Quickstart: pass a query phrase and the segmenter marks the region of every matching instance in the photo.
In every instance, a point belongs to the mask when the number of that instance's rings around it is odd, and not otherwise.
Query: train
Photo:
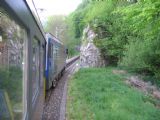
[[[46,49],[46,59],[45,74],[46,78],[45,76],[47,82],[46,83],[46,90],[48,90],[52,87],[55,87],[58,80],[63,74],[64,71],[66,66],[66,59],[67,55],[65,46],[53,35],[51,33],[47,33],[46,36],[46,42],[47,40]]]
[[[55,87],[58,79],[62,76],[66,67],[67,50],[63,44],[55,36],[50,33],[45,33],[43,29],[39,18],[33,2],[32,0],[0,0],[0,120],[41,120],[42,118],[44,101],[45,101],[46,90],[48,90],[52,87]]]

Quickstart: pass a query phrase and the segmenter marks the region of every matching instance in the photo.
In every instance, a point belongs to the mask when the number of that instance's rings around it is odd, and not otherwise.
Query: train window
[[[35,99],[37,94],[39,90],[39,86],[40,82],[39,84],[40,74],[40,46],[39,42],[35,37],[33,40],[32,47],[33,51],[32,64],[32,94],[33,92],[32,96],[32,100],[34,103],[34,99]]]
[[[24,86],[26,82],[26,69],[25,67],[27,62],[26,61],[26,48],[27,34],[26,30],[13,19],[4,9],[0,7],[0,102],[0,120],[11,120],[9,119],[21,120],[23,116],[24,111],[26,108],[26,97],[24,97],[26,92],[24,88]]]
[[[48,48],[48,57],[51,58],[52,56],[52,45],[53,44],[49,43]]]
[[[53,55],[55,58],[56,54],[56,48],[54,44],[53,46]]]
[[[57,44],[56,49],[56,55],[58,59],[59,56],[59,46]]]

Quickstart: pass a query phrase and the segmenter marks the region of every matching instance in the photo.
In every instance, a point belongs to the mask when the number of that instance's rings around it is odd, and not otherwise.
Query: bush
[[[133,5],[125,8],[120,11],[124,15],[123,18],[124,21],[127,22],[128,31],[132,31],[133,35],[133,37],[129,37],[128,40],[128,44],[125,45],[125,49],[126,48],[124,52],[123,57],[119,63],[122,65],[126,66],[140,72],[150,73],[155,75],[159,80],[160,76],[160,67],[159,69],[160,63],[160,36],[159,29],[160,21],[160,17],[156,16],[159,14],[160,2],[158,2],[147,0],[149,1],[144,2],[142,1],[138,4]],[[132,38],[135,37],[135,39]]]

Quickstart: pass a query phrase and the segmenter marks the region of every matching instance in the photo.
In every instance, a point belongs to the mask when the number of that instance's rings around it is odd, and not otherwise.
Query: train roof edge
[[[32,4],[29,4],[28,0],[24,0],[24,1],[28,7],[31,14],[33,18],[37,24],[37,25],[39,28],[44,38],[45,38],[45,32],[43,28],[43,26],[39,17],[37,10],[35,6],[35,3],[33,3],[33,0],[32,1],[33,6],[30,5]],[[34,9],[31,9],[32,8]],[[35,16],[36,15],[38,16]]]
[[[46,33],[46,37],[54,38],[55,41],[63,45],[63,43],[51,33]]]
[[[16,0],[16,2],[12,0],[4,0],[3,2],[2,0],[2,5],[5,5],[6,8],[8,8],[10,9],[6,12],[9,12],[12,16],[14,18],[19,18],[15,20],[17,20],[20,21],[23,25],[29,29],[31,29],[32,26],[29,26],[33,23],[36,23],[36,25],[35,25],[39,30],[41,33],[43,38],[45,39],[45,33],[41,23],[36,16],[37,14],[37,16],[39,15],[32,10],[35,9],[35,6],[33,5],[31,10],[31,6],[28,3],[29,0]],[[24,14],[22,13],[23,11],[24,13]],[[14,13],[13,15],[11,14]],[[46,42],[45,40],[44,42]]]

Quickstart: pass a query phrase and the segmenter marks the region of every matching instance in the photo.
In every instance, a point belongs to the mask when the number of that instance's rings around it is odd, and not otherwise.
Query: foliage
[[[75,28],[73,24],[74,23],[73,16],[72,14],[67,17],[65,23],[66,21],[67,26],[67,30],[66,33],[67,31],[67,36],[65,41],[66,41],[67,48],[69,48],[69,56],[73,56],[77,54],[79,54],[79,49],[76,49],[80,47],[80,37],[76,37],[74,30],[75,32]]]
[[[55,15],[53,16],[49,16],[47,20],[47,22],[44,27],[46,32],[47,32],[51,33],[62,41],[64,41],[65,36],[66,36],[65,32],[67,28],[66,29],[67,26],[65,22],[65,16],[61,15]]]
[[[72,25],[72,21],[70,17],[66,18],[68,17],[61,15],[56,15],[48,17],[48,19],[46,25],[44,27],[46,32],[52,33],[52,34],[58,38],[59,38],[60,41],[62,41],[68,50],[69,55],[68,56],[70,57],[75,55],[79,53],[78,52],[75,48],[80,45],[80,41],[79,39],[74,37],[73,29]]]
[[[141,71],[145,71],[153,73],[159,78],[160,78],[160,71],[159,67],[160,63],[160,57],[159,59],[160,53],[159,49],[160,47],[160,34],[159,30],[160,20],[159,14],[160,10],[159,11],[160,6],[160,2],[152,1],[148,0],[147,2],[142,1],[138,4],[126,7],[120,11],[123,15],[123,19],[127,24],[128,30],[132,31],[132,36],[134,37],[128,38],[128,44],[125,45],[126,50],[124,52],[123,50],[124,56],[122,59],[121,64],[122,65],[128,66],[136,70]],[[135,39],[132,38],[135,37]]]
[[[94,42],[95,44],[101,51],[102,56],[106,59],[108,59],[111,64],[117,64],[122,66],[126,66],[136,71],[140,72],[151,73],[149,74],[154,75],[159,79],[160,77],[160,38],[160,2],[155,0],[141,0],[135,1],[131,0],[131,2],[126,0],[122,1],[114,0],[109,0],[105,1],[91,1],[86,4],[83,9],[79,8],[74,14],[78,14],[82,18],[81,21],[83,21],[83,26],[78,28],[83,29],[89,23],[92,28],[98,35]]]
[[[127,67],[141,73],[148,73],[155,76],[158,80],[160,77],[160,31],[160,2],[155,0],[130,0],[131,2],[127,0],[120,1],[118,0],[96,1],[88,0],[84,0],[75,11],[66,18],[65,23],[66,27],[65,31],[64,40],[66,45],[69,49],[70,57],[78,52],[74,49],[80,45],[80,41],[84,28],[89,24],[94,31],[98,35],[94,41],[95,45],[99,48],[103,57],[108,60],[110,64],[114,64]]]
[[[71,80],[68,87],[67,111],[67,119],[78,120],[107,120],[105,119],[112,120],[159,120],[160,118],[160,110],[153,105],[149,96],[145,95],[141,92],[135,89],[128,86],[122,81],[123,77],[124,76],[118,75],[113,74],[112,71],[114,68],[109,67],[107,68],[98,68],[80,69],[74,76]]]

